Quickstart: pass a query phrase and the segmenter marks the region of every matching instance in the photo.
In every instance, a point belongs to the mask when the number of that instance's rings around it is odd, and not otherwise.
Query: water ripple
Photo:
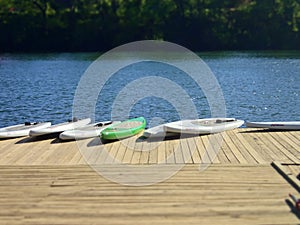
[[[81,76],[95,58],[96,54],[73,54],[63,53],[61,54],[6,54],[0,56],[0,91],[0,127],[21,123],[25,121],[50,121],[57,123],[65,121],[72,116],[72,107],[74,94]],[[300,120],[300,101],[299,97],[300,79],[300,53],[286,54],[285,58],[283,53],[278,58],[276,54],[244,53],[229,52],[225,54],[219,53],[210,53],[202,57],[214,73],[222,88],[226,103],[227,116],[239,118],[246,120],[264,121],[281,120]],[[99,95],[96,107],[96,120],[109,120],[113,100],[125,85],[136,79],[147,76],[159,76],[173,81],[186,90],[197,110],[199,117],[210,117],[210,112],[206,97],[196,83],[180,70],[166,65],[153,62],[143,62],[126,67],[111,77]],[[155,118],[166,122],[179,119],[179,115],[171,104],[165,100],[153,97],[147,97],[136,103],[128,102],[128,106],[133,104],[130,114],[132,116],[145,116],[150,122]],[[181,96],[173,96],[178,99]]]

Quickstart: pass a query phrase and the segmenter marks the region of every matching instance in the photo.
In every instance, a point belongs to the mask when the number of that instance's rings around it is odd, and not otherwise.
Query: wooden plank
[[[295,163],[299,163],[300,152],[299,147],[300,145],[295,144],[286,134],[286,132],[272,132],[271,134],[276,140],[280,142],[284,149],[284,153],[286,153],[288,158],[289,158]]]
[[[199,153],[197,144],[195,140],[195,138],[200,138],[197,136],[195,137],[193,137],[189,139],[188,143],[189,147],[191,150],[192,151],[193,151],[192,155],[192,159],[195,164],[197,164],[201,163],[201,158]]]
[[[46,160],[46,162],[49,162],[51,164],[64,164],[62,159],[64,158],[67,153],[68,149],[68,143],[63,143],[65,144],[60,143],[51,144],[51,146],[52,153]]]
[[[88,166],[0,166],[0,205],[1,209],[0,224],[89,224],[136,224],[137,219],[144,224],[201,224],[260,224],[264,225],[273,224],[298,224],[299,220],[287,203],[288,193],[295,193],[294,189],[272,168],[268,165],[213,165],[204,171],[199,172],[196,165],[189,164],[168,180],[156,184],[145,186],[126,186],[111,182],[96,173]],[[109,165],[105,165],[101,168],[113,174],[125,172]],[[172,169],[172,164],[160,169],[153,169],[153,173],[157,174],[160,170],[166,171]],[[137,169],[136,173],[141,173]]]
[[[113,147],[113,143],[107,143],[105,144],[101,144],[101,145],[97,147],[95,145],[95,148],[91,150],[94,151],[97,153],[92,159],[91,156],[88,160],[89,164],[102,165],[104,165],[106,160],[109,156],[111,148]]]
[[[234,132],[239,139],[240,139],[242,144],[249,150],[249,152],[254,158],[257,162],[263,164],[268,163],[267,161],[263,159],[257,151],[248,143],[244,137],[239,131],[240,130],[234,130],[233,134]]]
[[[202,141],[205,148],[205,154],[207,154],[209,158],[212,163],[220,163],[220,162],[217,156],[218,152],[219,151],[221,146],[219,142],[219,137],[217,136],[221,134],[213,134],[211,135],[205,135],[201,136]]]
[[[174,139],[173,141],[172,139],[171,145],[173,149],[174,153],[175,161],[175,163],[179,164],[183,164],[184,162],[183,154],[182,152],[182,148],[180,143],[180,139]]]
[[[270,155],[271,156],[276,160],[284,162],[290,162],[290,159],[277,147],[277,143],[274,143],[274,139],[270,136],[272,135],[267,135],[264,133],[260,133],[261,139],[264,144],[264,148],[267,149],[265,148],[269,149]]]
[[[218,157],[222,156],[223,153],[224,155],[224,157],[222,157],[225,163],[227,159],[228,164],[229,163],[235,164],[239,163],[239,162],[236,157],[235,155],[230,148],[227,142],[223,139],[223,141],[221,149],[218,154]],[[224,133],[223,136],[224,138]],[[221,159],[220,161],[222,162]],[[231,147],[233,147],[232,145]]]
[[[136,142],[138,139],[140,135],[141,134],[139,134],[132,137],[125,139],[121,140],[121,144],[122,143],[124,147],[126,147],[125,153],[124,155],[123,162],[130,164],[132,163],[133,156],[135,151],[136,151],[135,146],[136,146]]]
[[[150,151],[152,151],[151,142],[144,142],[142,148],[142,150],[138,153],[139,157],[139,164],[147,164],[149,163],[150,155]],[[153,159],[153,154],[152,157]]]
[[[118,151],[115,157],[115,161],[114,162],[118,163],[122,163],[126,152],[126,147],[121,141],[119,144]]]
[[[96,147],[90,147],[89,152],[91,154],[86,155],[86,152],[83,150],[81,150],[82,154],[82,156],[86,162],[87,164],[92,165],[97,164],[97,162],[101,156],[101,155],[105,150],[106,152],[106,148],[103,144],[100,145]],[[104,159],[103,161],[105,161]],[[102,161],[101,163],[103,163]]]
[[[68,164],[69,165],[79,165],[83,163],[80,163],[80,161],[84,159],[83,158],[81,151],[80,153],[80,150],[76,151],[76,152],[69,161]],[[37,165],[40,165],[39,161],[38,163],[37,161]],[[86,164],[85,161],[83,164]],[[42,155],[41,157],[43,157]]]
[[[276,132],[260,131],[259,130],[242,128],[223,133],[224,137],[223,142],[220,149],[211,148],[212,152],[207,152],[207,147],[209,143],[209,139],[213,139],[210,135],[181,139],[176,138],[162,141],[159,147],[156,142],[149,142],[138,137],[139,135],[125,140],[125,145],[117,142],[104,144],[113,153],[113,157],[109,159],[106,163],[112,163],[117,160],[121,162],[136,164],[152,164],[164,161],[169,164],[198,163],[211,164],[211,158],[215,158],[214,163],[230,163],[234,164],[238,163],[247,164],[268,163],[275,160],[287,163],[300,163],[300,149],[298,148],[300,141],[299,132],[291,131],[284,132],[280,131]],[[85,158],[95,163],[104,163],[106,159],[101,153],[101,147],[102,143],[97,138],[84,140],[76,142],[60,142],[55,139],[41,140],[33,141],[30,137],[10,140],[0,140],[0,165],[13,165],[18,164],[22,165],[57,164],[67,165],[70,164],[86,164]],[[197,154],[191,154],[192,149],[195,144],[197,148]],[[154,151],[142,151],[153,147]],[[77,150],[82,148],[84,156]],[[217,141],[214,146],[221,144]],[[179,151],[174,152],[175,148]]]
[[[175,162],[174,146],[170,143],[173,141],[169,140],[166,140],[165,143],[166,151],[165,149],[166,160],[167,164],[174,164]]]
[[[108,154],[106,158],[103,163],[104,164],[109,164],[113,163],[120,147],[121,143],[120,141],[116,142],[109,144],[111,145],[109,149]]]
[[[142,164],[147,164],[149,161],[149,151],[142,151],[140,155],[139,163]]]
[[[286,165],[283,165],[287,167],[288,167],[288,168],[295,177],[299,176],[300,172],[300,165],[294,164],[290,164]]]
[[[15,143],[21,142],[23,138],[19,138],[15,139],[0,139],[0,154],[3,155],[7,152],[9,152],[11,148],[15,145],[17,144]]]
[[[149,164],[156,164],[158,161],[158,149],[155,144],[154,142],[149,142],[144,144],[147,146],[149,146],[149,148],[148,149],[144,149],[145,152],[145,150],[149,152],[149,156],[148,161]]]
[[[193,162],[192,153],[190,147],[188,143],[193,138],[182,138],[180,141],[180,147],[182,151],[182,154],[184,163],[195,163]],[[193,150],[194,152],[194,148],[197,146],[193,146],[191,142],[191,147]]]
[[[272,165],[286,180],[298,190],[299,193],[300,191],[300,181],[291,173],[280,163],[276,161],[274,161],[273,163],[272,161]]]
[[[291,144],[295,149],[298,149],[297,145],[298,147],[300,144],[300,140],[299,140],[292,135],[292,133],[296,133],[294,132],[282,132],[283,135],[286,136],[287,140],[287,142]]]
[[[64,155],[64,156],[61,157],[61,164],[67,165],[71,163],[70,162],[73,158],[75,154],[79,151],[80,151],[79,147],[77,143],[77,142],[73,141],[75,142],[67,143],[66,142],[67,147],[66,145],[65,151],[66,151]],[[88,141],[89,142],[88,140],[84,140],[85,144],[87,145]]]
[[[40,163],[51,164],[57,163],[57,156],[56,154],[61,150],[59,150],[60,148],[63,152],[63,147],[66,147],[59,144],[56,144],[54,139],[45,139],[47,140],[33,141],[29,141],[27,144],[33,149],[32,154],[36,153],[33,158],[29,158],[29,160],[28,161],[25,157],[23,163],[22,161],[19,163],[24,164],[30,164],[35,163],[36,159],[43,155],[43,158],[39,160],[42,162]],[[47,152],[44,156],[44,151],[48,151],[48,154]],[[27,155],[26,157],[27,157],[31,155]]]
[[[278,160],[278,156],[276,155],[276,151],[274,152],[268,145],[267,146],[263,140],[263,136],[260,135],[260,133],[250,132],[246,134],[248,135],[244,135],[245,139],[249,142],[248,143],[252,145],[252,147],[256,149],[257,151],[265,161],[271,162],[275,160]]]
[[[36,159],[40,154],[40,151],[43,149],[37,148],[33,148],[32,144],[30,143],[23,143],[18,145],[22,146],[19,148],[18,153],[17,153],[19,157],[12,157],[6,161],[10,164],[33,164]],[[21,154],[19,153],[22,152]]]
[[[10,161],[15,161],[22,157],[23,155],[24,154],[20,154],[20,152],[24,146],[22,147],[23,144],[21,143],[19,144],[18,143],[11,145],[7,145],[7,149],[5,151],[1,151],[0,164],[10,164]],[[11,143],[11,141],[9,140],[3,140],[2,139],[1,144],[8,142]]]
[[[253,158],[257,163],[261,163],[262,164],[267,163],[257,152],[246,140],[243,136],[243,135],[238,132],[238,130],[234,130],[230,132],[233,136],[234,137],[236,137],[235,141],[237,142],[235,143],[241,143],[241,149],[245,149],[244,154],[245,157],[246,150],[250,156],[251,154],[251,157],[247,157],[248,162],[249,161],[253,161],[250,159]]]
[[[129,140],[130,139],[124,139],[121,144],[122,145],[126,148],[123,160],[124,161],[122,162],[127,164],[131,163],[133,155],[134,149],[132,149],[128,147],[130,143]]]
[[[227,131],[227,132],[230,136],[231,140],[233,141],[235,145],[239,150],[245,159],[246,159],[247,163],[252,164],[256,164],[258,163],[245,147],[241,142],[237,136],[235,135],[233,131]]]
[[[300,160],[289,151],[288,149],[291,148],[290,145],[286,144],[284,140],[281,137],[281,135],[278,135],[277,132],[270,132],[269,139],[273,142],[277,149],[278,149],[290,160],[295,163],[300,163]]]
[[[142,151],[140,150],[135,150],[133,153],[131,161],[131,164],[139,164],[140,163],[140,159]]]
[[[140,163],[140,159],[142,151],[147,151],[144,148],[144,142],[140,142],[140,144],[139,142],[137,146],[139,146],[133,150],[133,156],[132,154],[131,164],[138,164]]]
[[[225,155],[225,151],[229,151],[226,148],[226,144],[223,144],[217,155],[218,159],[219,159],[220,163],[225,164],[229,164],[227,163],[234,164],[235,164],[234,162],[230,161],[226,154]],[[237,160],[236,161],[237,163]]]
[[[300,136],[299,131],[290,131],[289,134],[293,136],[299,143],[300,141]]]
[[[208,154],[207,154],[205,145],[204,144],[203,140],[201,136],[198,137],[194,139],[197,146],[198,152],[201,159],[201,163],[208,164],[210,164],[211,163],[211,159],[210,159]]]
[[[161,164],[165,164],[167,162],[166,155],[166,142],[163,140],[156,143],[156,144],[158,152],[158,163]]]
[[[230,150],[231,150],[238,161],[238,162],[242,164],[246,164],[247,162],[247,161],[243,155],[242,155],[240,151],[236,146],[230,137],[229,138],[228,132],[225,132],[223,133],[224,141]]]
[[[74,141],[74,145],[78,146],[77,147],[77,151],[75,152],[74,152],[73,156],[70,156],[69,162],[66,162],[67,165],[86,164],[91,162],[89,161],[93,161],[94,164],[94,159],[96,159],[97,158],[99,153],[98,149],[101,149],[101,145],[102,145],[101,141],[97,136],[96,138],[92,138],[83,140],[78,140]]]
[[[131,160],[131,164],[139,164],[141,159],[141,155],[143,151],[149,152],[147,151],[151,150],[149,149],[149,145],[147,144],[147,140],[144,139],[140,137],[138,137],[135,142],[134,149],[132,149],[133,151],[132,159]]]

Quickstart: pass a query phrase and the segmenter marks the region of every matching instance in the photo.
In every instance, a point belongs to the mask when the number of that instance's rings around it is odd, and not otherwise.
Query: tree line
[[[194,51],[221,50],[246,50],[289,49],[296,50],[300,49],[299,29],[300,17],[300,0],[190,0],[0,0],[0,52],[30,51],[104,51],[132,41],[150,39],[170,41],[184,46]]]

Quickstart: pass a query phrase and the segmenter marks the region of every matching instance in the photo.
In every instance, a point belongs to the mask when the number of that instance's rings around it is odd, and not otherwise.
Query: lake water
[[[210,68],[220,84],[226,104],[226,117],[233,117],[249,121],[287,121],[300,120],[300,52],[215,52],[211,53],[199,53],[199,55]],[[22,123],[26,121],[50,121],[54,124],[64,122],[72,117],[72,111],[74,95],[78,84],[82,76],[91,63],[100,55],[96,53],[55,53],[51,54],[0,54],[0,127]],[[95,107],[95,120],[99,121],[111,119],[112,106],[118,94],[130,83],[142,77],[154,76],[172,80],[186,91],[195,107],[199,118],[211,117],[211,113],[206,97],[199,87],[180,70],[165,64],[154,62],[142,62],[127,67],[114,74],[102,89]],[[129,108],[130,117],[143,116],[155,126],[154,117],[157,123],[178,120],[180,116],[175,107],[165,99],[149,96],[136,102],[130,102],[130,98],[126,98],[128,102],[122,103]],[[145,88],[141,87],[137,92],[142,94]],[[175,94],[172,98],[176,99],[182,97]],[[188,112],[190,108],[181,107]]]

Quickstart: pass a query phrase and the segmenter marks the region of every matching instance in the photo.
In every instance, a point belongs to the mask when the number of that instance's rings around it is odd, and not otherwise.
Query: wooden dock
[[[300,171],[300,131],[286,132],[270,132],[263,130],[242,128],[216,135],[192,136],[180,139],[148,141],[138,136],[120,141],[103,144],[98,138],[72,142],[62,142],[53,138],[40,140],[28,138],[0,140],[0,224],[195,224],[299,224],[300,215],[287,195],[292,193],[299,197],[297,190],[283,174],[294,179]],[[172,176],[158,183],[145,186],[131,186],[130,179],[127,185],[115,183],[97,173],[93,168],[99,168],[109,175],[126,178],[128,171],[120,170],[119,164],[140,169],[132,170],[130,176],[139,177],[145,168],[150,169],[149,178],[159,176],[165,171],[169,171],[180,166],[180,170]],[[285,168],[282,174],[271,165],[273,161]],[[200,165],[205,165],[205,170],[199,171]]]

